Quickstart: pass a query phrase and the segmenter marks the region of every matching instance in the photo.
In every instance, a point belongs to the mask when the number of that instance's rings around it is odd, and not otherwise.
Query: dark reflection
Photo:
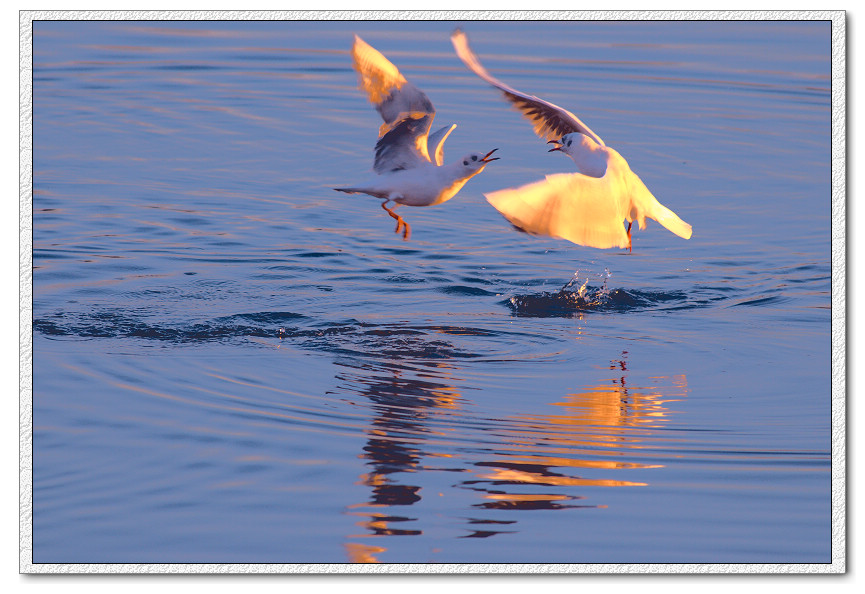
[[[648,483],[616,476],[624,472],[661,468],[660,464],[639,462],[641,448],[649,444],[670,413],[667,404],[685,395],[688,388],[684,377],[651,377],[652,386],[631,385],[627,351],[597,371],[608,379],[542,407],[556,409],[552,414],[527,414],[497,419],[472,417],[471,404],[460,393],[459,369],[451,362],[434,362],[412,357],[413,349],[404,349],[399,360],[375,362],[347,359],[339,363],[346,369],[338,378],[341,387],[368,400],[374,415],[366,430],[366,442],[360,454],[368,469],[357,482],[369,488],[368,500],[350,507],[360,531],[350,535],[346,550],[351,562],[373,563],[389,548],[373,538],[422,535],[425,528],[418,523],[423,515],[407,513],[408,507],[422,502],[423,498],[444,495],[423,490],[431,471],[455,472],[455,487],[474,494],[478,498],[465,509],[478,512],[463,519],[465,532],[457,538],[485,538],[517,532],[518,515],[511,519],[501,516],[513,511],[566,510],[607,507],[591,501],[581,490],[597,487],[641,487]],[[442,442],[461,428],[472,432],[463,447],[451,444],[443,448]],[[422,334],[413,338],[422,343]]]
[[[359,477],[359,483],[371,488],[368,502],[352,506],[351,514],[360,518],[356,524],[365,531],[349,538],[362,538],[389,536],[413,536],[422,534],[422,530],[411,523],[419,519],[408,515],[396,515],[380,513],[375,508],[413,505],[421,500],[421,486],[413,483],[423,470],[422,460],[430,455],[421,448],[428,437],[435,438],[436,415],[457,409],[461,398],[455,387],[432,378],[448,378],[452,370],[450,364],[425,361],[419,370],[406,363],[369,364],[343,363],[349,370],[338,378],[344,386],[360,393],[368,399],[375,414],[367,430],[367,441],[360,456],[367,461],[368,472]],[[346,548],[351,562],[373,563],[386,548],[350,543]],[[403,357],[407,359],[412,351],[403,351]]]

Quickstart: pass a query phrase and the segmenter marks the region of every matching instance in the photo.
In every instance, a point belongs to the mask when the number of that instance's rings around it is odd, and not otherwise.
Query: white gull
[[[562,151],[574,161],[580,173],[562,173],[549,175],[543,180],[520,187],[484,194],[488,201],[510,222],[518,229],[530,233],[566,239],[574,243],[597,248],[626,247],[631,250],[631,224],[637,220],[640,230],[645,229],[647,217],[653,219],[678,236],[689,240],[693,228],[656,199],[619,153],[604,144],[603,140],[572,113],[540,98],[520,92],[500,82],[486,71],[470,48],[464,31],[457,30],[450,36],[458,56],[477,75],[501,91],[507,99],[533,123],[535,133],[550,144],[557,145],[549,152]],[[622,223],[628,221],[627,231]]]
[[[443,143],[456,125],[445,126],[431,135],[430,130],[436,111],[425,94],[406,80],[396,67],[374,48],[355,35],[352,51],[353,65],[358,74],[361,86],[384,120],[375,149],[373,171],[377,174],[372,179],[352,186],[333,189],[348,193],[362,193],[383,199],[382,208],[397,221],[395,232],[403,228],[403,239],[409,239],[411,227],[388,206],[389,202],[411,206],[428,206],[442,203],[455,196],[468,180],[482,171],[488,162],[498,159],[489,157],[496,149],[485,154],[473,153],[447,165],[443,164]]]

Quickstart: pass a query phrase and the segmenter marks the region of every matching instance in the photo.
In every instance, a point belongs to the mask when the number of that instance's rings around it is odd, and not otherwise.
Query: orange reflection
[[[605,479],[587,479],[536,473],[511,469],[499,468],[490,473],[477,475],[479,478],[497,481],[563,486],[646,486],[646,483]],[[656,468],[661,466],[652,466]]]
[[[559,410],[552,414],[518,415],[503,436],[509,445],[493,459],[475,464],[486,469],[474,472],[472,478],[463,482],[465,487],[482,492],[485,502],[478,507],[501,509],[550,509],[575,506],[565,502],[575,499],[568,491],[525,494],[525,486],[548,487],[647,487],[647,482],[609,476],[609,472],[637,471],[664,467],[656,463],[645,464],[633,459],[645,455],[641,451],[659,439],[658,430],[667,422],[671,412],[669,405],[685,396],[688,390],[685,376],[650,376],[642,386],[631,386],[628,377],[627,352],[622,352],[622,359],[611,362],[608,369],[617,373],[608,380],[584,391],[567,394],[562,401],[549,404]]]
[[[609,369],[622,372],[620,376],[611,378],[609,382],[593,386],[587,391],[567,394],[562,402],[551,403],[563,409],[563,414],[539,415],[526,415],[518,418],[523,422],[536,426],[546,426],[554,430],[551,436],[553,442],[566,445],[596,445],[600,443],[608,447],[638,447],[644,433],[633,429],[656,429],[661,427],[670,413],[669,404],[681,400],[687,393],[687,381],[684,375],[670,376],[653,376],[648,378],[654,385],[636,387],[630,386],[627,377],[626,351],[621,360],[613,361]]]
[[[348,558],[350,563],[378,563],[380,562],[375,555],[385,552],[386,548],[356,543],[345,543]]]

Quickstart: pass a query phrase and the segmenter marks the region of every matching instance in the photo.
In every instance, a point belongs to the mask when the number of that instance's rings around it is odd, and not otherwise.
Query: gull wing
[[[606,188],[602,187],[607,182],[603,179],[589,177],[579,173],[563,173],[548,176],[543,180],[517,188],[507,189],[485,194],[487,201],[518,229],[533,234],[565,239],[577,244],[597,248],[628,247],[629,241],[623,224],[626,207],[610,197]]]
[[[450,133],[456,128],[456,124],[451,124],[453,125],[443,127],[434,133],[429,135],[427,142],[428,151],[434,155],[434,163],[439,166],[443,165],[444,153],[443,145]]]
[[[489,74],[469,47],[467,36],[462,30],[458,29],[452,34],[451,39],[457,54],[467,67],[480,77],[501,91],[510,102],[528,119],[532,122],[536,134],[544,140],[556,140],[569,133],[579,132],[590,137],[600,145],[604,145],[603,141],[580,120],[572,113],[556,105],[532,95],[527,95],[504,84]]]
[[[416,113],[407,115],[392,125],[384,135],[380,138],[375,147],[374,171],[379,174],[406,169],[410,169],[431,164],[427,149],[427,140],[433,116],[429,114]]]
[[[433,105],[424,93],[406,80],[396,67],[378,51],[355,34],[352,50],[353,66],[358,73],[361,88],[366,92],[370,102],[374,105],[384,121],[379,136],[383,137],[392,127],[405,118],[407,114],[419,114],[428,116],[431,123],[435,113]]]

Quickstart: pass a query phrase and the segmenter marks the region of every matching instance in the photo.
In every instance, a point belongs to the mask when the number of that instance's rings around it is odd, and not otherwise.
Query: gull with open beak
[[[646,218],[652,218],[678,236],[689,240],[693,229],[656,199],[617,151],[605,145],[603,140],[573,114],[554,104],[511,88],[490,75],[471,50],[464,32],[457,30],[451,35],[452,42],[459,57],[474,73],[501,91],[507,99],[531,121],[538,136],[555,145],[549,152],[561,151],[574,161],[579,172],[549,175],[543,180],[520,187],[484,194],[488,201],[510,222],[518,229],[533,234],[562,238],[577,244],[598,248],[626,247],[631,251],[631,225],[636,220],[641,230],[646,228]]]
[[[450,164],[444,164],[443,143],[456,125],[447,126],[429,134],[436,110],[425,94],[405,79],[396,67],[379,52],[355,35],[352,51],[353,65],[359,76],[361,86],[384,120],[375,149],[373,170],[376,174],[371,180],[348,187],[333,188],[338,191],[349,193],[364,193],[384,200],[381,206],[397,223],[395,232],[403,231],[403,238],[407,240],[411,232],[409,224],[387,204],[391,202],[411,206],[429,206],[442,203],[454,197],[468,180],[482,171],[488,163],[499,158],[491,156],[495,149],[486,153],[471,153]]]

